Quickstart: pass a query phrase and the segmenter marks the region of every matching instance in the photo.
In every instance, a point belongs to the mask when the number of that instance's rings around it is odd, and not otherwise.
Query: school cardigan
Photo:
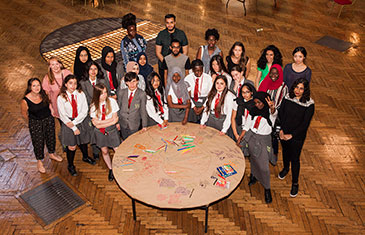
[[[71,122],[75,125],[71,128],[73,131],[77,130],[77,129],[76,125],[81,124],[88,114],[88,107],[87,100],[85,94],[81,91],[76,90],[72,93],[74,96],[77,104],[77,108],[78,116]],[[72,94],[67,91],[66,90],[66,94],[68,98],[69,99],[66,99],[60,95],[58,96],[57,100],[57,104],[60,117],[61,121],[65,124],[66,124],[71,121],[72,116],[71,95]]]
[[[128,108],[129,96],[129,89],[125,88],[118,91],[117,98],[120,109],[118,113],[119,119],[119,123],[122,128],[132,130],[138,130],[142,119],[142,128],[147,127],[147,123],[148,119],[147,120],[146,101],[146,95],[144,91],[138,88],[134,91],[134,95],[131,103],[130,108]]]

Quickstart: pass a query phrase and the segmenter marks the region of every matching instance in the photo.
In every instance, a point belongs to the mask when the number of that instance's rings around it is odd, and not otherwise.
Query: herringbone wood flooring
[[[269,205],[264,204],[263,189],[259,184],[248,188],[246,178],[231,197],[212,206],[209,212],[208,234],[364,234],[365,228],[365,133],[364,129],[365,107],[364,45],[365,31],[365,1],[358,0],[354,6],[345,7],[339,20],[335,19],[338,7],[330,15],[329,0],[278,0],[278,7],[274,9],[272,0],[247,0],[247,16],[243,17],[242,5],[231,0],[229,10],[225,10],[225,1],[212,0],[171,1],[153,0],[121,1],[120,5],[115,5],[114,1],[106,1],[105,9],[96,9],[83,5],[83,0],[72,7],[69,0],[1,0],[0,5],[0,27],[0,149],[8,148],[19,156],[0,165],[0,230],[2,234],[195,234],[203,234],[204,212],[199,210],[178,212],[157,210],[137,204],[137,222],[133,221],[130,199],[113,183],[107,182],[107,169],[101,160],[97,166],[89,166],[78,159],[77,164],[80,173],[78,177],[69,176],[65,162],[57,163],[45,160],[47,174],[41,176],[37,171],[28,131],[20,115],[19,102],[25,89],[27,79],[34,76],[43,77],[47,70],[46,65],[39,53],[39,44],[47,34],[58,28],[78,21],[101,17],[119,17],[131,11],[140,18],[162,23],[164,14],[172,12],[177,15],[178,27],[185,30],[190,41],[190,58],[194,57],[198,46],[204,43],[204,31],[208,28],[216,27],[222,36],[219,45],[226,55],[233,41],[244,41],[248,56],[254,61],[249,79],[254,79],[256,62],[261,49],[269,44],[274,44],[282,50],[285,64],[291,61],[291,50],[300,44],[308,49],[308,64],[313,71],[311,87],[316,106],[316,110],[301,157],[300,193],[296,199],[289,198],[290,176],[281,182],[276,176],[283,164],[280,160],[277,167],[271,167],[273,203]],[[16,199],[15,195],[40,183],[56,173],[76,187],[91,202],[90,206],[65,219],[49,230],[44,230]],[[317,45],[313,42],[326,34],[355,43],[356,47],[342,53]],[[256,28],[264,28],[260,33]]]

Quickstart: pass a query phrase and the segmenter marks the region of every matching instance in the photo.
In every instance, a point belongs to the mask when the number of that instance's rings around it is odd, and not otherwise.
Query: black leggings
[[[284,169],[289,170],[290,166],[290,162],[291,164],[292,178],[292,183],[298,183],[299,174],[300,170],[300,156],[304,141],[300,141],[291,139],[292,140],[285,141],[281,141],[283,156]]]
[[[29,119],[29,129],[33,146],[35,155],[37,160],[42,160],[44,157],[44,145],[46,144],[49,153],[51,154],[55,152],[55,145],[56,141],[55,136],[55,125],[54,118],[52,116],[39,120],[33,119]]]

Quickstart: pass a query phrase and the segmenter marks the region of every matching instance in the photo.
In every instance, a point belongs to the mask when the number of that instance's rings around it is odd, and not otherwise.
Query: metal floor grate
[[[329,36],[325,35],[327,36],[324,36],[315,42],[316,43],[320,45],[328,47],[338,51],[343,52],[350,48],[352,45],[352,43],[348,42]]]
[[[19,196],[34,212],[44,223],[46,225],[48,225],[59,219],[72,211],[77,208],[85,204],[85,201],[83,200],[58,177],[56,177],[23,194]]]

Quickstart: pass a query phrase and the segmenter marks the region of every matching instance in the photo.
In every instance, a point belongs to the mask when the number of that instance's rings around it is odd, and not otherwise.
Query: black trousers
[[[300,141],[291,139],[291,140],[286,141],[282,140],[281,141],[283,156],[284,169],[289,170],[291,163],[292,179],[292,183],[298,183],[299,174],[300,170],[300,156],[304,141]]]
[[[166,87],[166,84],[164,84],[164,69],[163,69],[159,66],[158,68],[159,74],[161,78],[162,85],[165,87]]]
[[[41,160],[44,159],[44,145],[46,144],[49,153],[51,154],[55,152],[55,145],[56,141],[55,136],[55,123],[54,118],[52,116],[39,120],[33,119],[29,119],[29,129],[33,146],[35,155],[37,160]]]

